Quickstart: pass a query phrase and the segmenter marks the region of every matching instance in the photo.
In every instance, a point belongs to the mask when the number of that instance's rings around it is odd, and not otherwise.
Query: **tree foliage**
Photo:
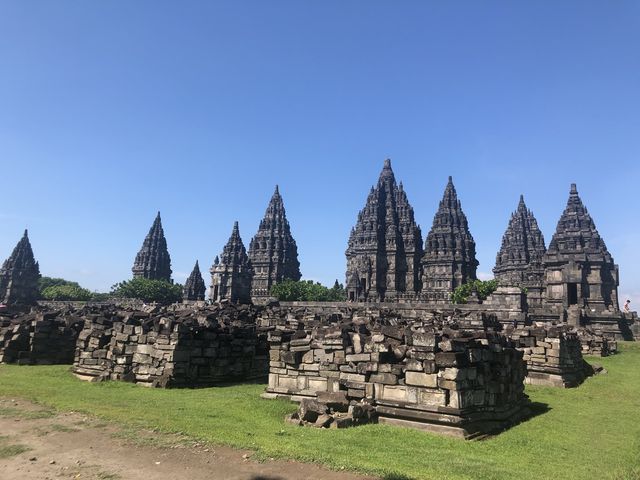
[[[329,288],[311,280],[302,280],[298,281],[288,280],[273,285],[269,293],[281,301],[308,301],[329,302],[344,301],[346,298],[346,293],[343,285],[336,280],[333,287]]]
[[[93,297],[92,292],[77,285],[53,285],[47,287],[41,291],[41,297],[46,300],[55,301],[90,301]]]
[[[82,287],[76,282],[71,281],[60,278],[46,277],[39,278],[39,284],[40,298],[51,301],[94,301],[103,300],[109,294],[92,292]]]
[[[466,303],[474,288],[477,292],[478,297],[480,300],[484,300],[497,289],[498,284],[497,280],[493,279],[488,281],[476,280],[470,281],[456,288],[451,297],[452,303],[459,304]]]
[[[181,301],[183,290],[182,284],[175,284],[162,280],[153,280],[142,278],[135,278],[131,280],[121,282],[113,286],[111,292],[113,296],[123,298],[130,298],[139,299],[148,302],[154,302],[164,304],[169,304]]]

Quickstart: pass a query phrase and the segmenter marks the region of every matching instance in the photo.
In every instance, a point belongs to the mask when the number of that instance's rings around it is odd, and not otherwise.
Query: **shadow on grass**
[[[414,480],[414,478],[400,474],[388,474],[380,478],[383,480]],[[283,480],[283,477],[275,476],[270,476],[259,475],[250,477],[250,480]]]

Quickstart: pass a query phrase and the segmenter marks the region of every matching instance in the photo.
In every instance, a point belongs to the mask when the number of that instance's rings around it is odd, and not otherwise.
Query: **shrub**
[[[466,303],[474,288],[476,289],[479,300],[484,300],[497,289],[498,283],[496,279],[484,281],[479,280],[468,281],[468,282],[456,288],[451,297],[451,302],[458,304]]]
[[[314,282],[310,280],[302,280],[298,281],[288,280],[273,285],[269,293],[281,301],[313,301],[324,302],[343,301],[347,298],[345,292],[343,285],[339,284],[337,279],[332,288],[325,287],[318,282]]]
[[[90,291],[81,287],[77,284],[68,284],[66,285],[54,285],[44,288],[41,292],[41,297],[46,300],[57,301],[87,301],[92,299],[93,295]],[[74,281],[69,283],[75,283]]]
[[[169,304],[181,301],[183,289],[182,285],[172,283],[162,280],[154,280],[142,278],[134,278],[134,279],[118,283],[112,287],[111,293],[114,297],[139,299],[146,302],[154,302],[164,304]]]

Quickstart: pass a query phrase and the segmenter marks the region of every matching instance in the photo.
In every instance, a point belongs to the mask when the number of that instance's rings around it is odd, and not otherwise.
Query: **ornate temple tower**
[[[144,241],[142,246],[135,259],[132,270],[134,278],[140,277],[149,279],[171,281],[171,262],[167,247],[167,243],[164,234],[161,222],[160,211],[157,216]]]
[[[238,221],[235,221],[231,235],[220,256],[215,258],[214,263],[210,269],[211,277],[211,283],[210,296],[211,301],[218,302],[226,299],[234,303],[249,303],[251,298],[251,290],[252,270],[246,250],[239,233]]]
[[[25,230],[24,235],[14,249],[10,257],[4,262],[0,271],[0,303],[11,304],[35,304],[39,295],[38,281],[40,278],[39,263],[35,261],[27,230]]]
[[[478,262],[476,258],[475,242],[469,230],[467,219],[462,209],[451,176],[449,178],[443,198],[435,215],[432,228],[428,234],[425,244],[425,253],[422,260],[422,289],[421,298],[428,302],[441,303],[449,303],[451,294],[456,288],[469,280],[475,280]]]
[[[296,242],[291,234],[289,222],[286,217],[283,201],[277,185],[270,201],[263,219],[260,223],[258,231],[251,241],[248,254],[253,271],[253,276],[251,288],[251,295],[252,299],[268,297],[270,289],[273,285],[286,279],[297,281],[301,279],[300,267]]]
[[[557,311],[575,306],[597,312],[608,310],[619,311],[617,286],[619,282],[618,275],[618,268],[599,234],[591,217],[580,199],[575,184],[572,184],[567,205],[558,222],[557,227],[544,258],[547,306]]]
[[[347,298],[352,301],[396,301],[404,299],[412,300],[420,289],[420,260],[422,256],[422,239],[420,227],[415,222],[414,213],[402,185],[397,185],[391,166],[391,161],[386,159],[376,186],[371,188],[364,208],[359,212],[357,222],[351,232],[346,252],[347,264],[346,278],[347,286]]]
[[[183,291],[183,299],[191,301],[203,301],[205,296],[206,287],[200,271],[198,261],[196,261],[194,268],[185,283]]]
[[[493,272],[500,286],[517,287],[526,289],[528,306],[541,307],[544,288],[544,269],[543,260],[546,250],[543,236],[531,211],[527,207],[521,194],[517,209],[512,215],[502,239],[502,245],[496,257],[496,262]]]

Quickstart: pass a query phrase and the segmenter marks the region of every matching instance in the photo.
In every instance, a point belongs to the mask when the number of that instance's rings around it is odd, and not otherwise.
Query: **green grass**
[[[15,444],[9,444],[9,437],[4,435],[0,435],[0,459],[3,459],[18,455],[27,451],[31,449],[25,445]]]
[[[640,479],[640,344],[621,343],[622,353],[614,357],[594,360],[604,365],[609,374],[592,377],[577,389],[531,387],[526,390],[533,401],[547,406],[547,411],[489,440],[473,442],[441,437],[423,432],[382,425],[370,425],[344,430],[320,430],[287,425],[282,418],[296,409],[290,402],[260,399],[264,385],[244,385],[199,389],[161,390],[114,382],[92,384],[79,381],[71,375],[67,366],[48,366],[26,367],[7,365],[0,366],[0,395],[11,398],[22,397],[57,410],[83,412],[124,427],[126,432],[137,429],[176,434],[192,441],[226,445],[255,450],[258,458],[289,458],[378,475],[391,479],[582,479]]]

